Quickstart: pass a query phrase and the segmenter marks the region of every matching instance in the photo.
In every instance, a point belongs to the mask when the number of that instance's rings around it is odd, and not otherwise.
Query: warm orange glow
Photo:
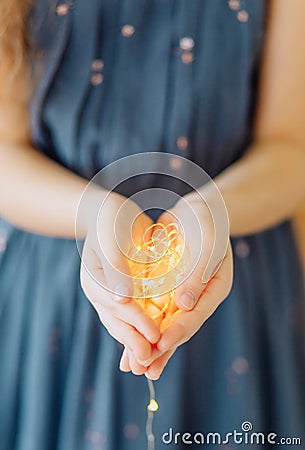
[[[150,315],[156,319],[165,316],[169,309],[175,290],[177,283],[180,279],[185,269],[184,252],[184,244],[182,236],[176,224],[172,223],[166,226],[159,223],[150,226],[144,233],[141,242],[136,248],[130,259],[129,263],[132,275],[134,279],[134,297],[148,310]]]

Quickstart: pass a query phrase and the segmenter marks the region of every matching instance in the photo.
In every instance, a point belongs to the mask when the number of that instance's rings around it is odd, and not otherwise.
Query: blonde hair
[[[10,97],[11,98],[28,96],[29,88],[28,65],[27,55],[30,44],[26,28],[27,20],[32,4],[32,0],[0,0],[0,98]]]

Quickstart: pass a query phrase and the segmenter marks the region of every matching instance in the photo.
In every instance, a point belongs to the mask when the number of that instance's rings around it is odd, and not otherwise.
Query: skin
[[[291,217],[302,203],[305,193],[305,178],[303,174],[305,163],[305,42],[304,38],[305,20],[305,1],[293,0],[287,6],[287,0],[275,0],[272,4],[269,20],[253,143],[244,156],[225,170],[215,179],[227,206],[232,237],[261,231]],[[198,273],[188,280],[187,290],[194,293],[193,308],[185,308],[180,300],[185,292],[182,288],[176,298],[176,309],[158,325],[128,295],[116,296],[103,286],[126,286],[126,279],[111,268],[116,267],[128,272],[126,265],[118,255],[115,243],[111,238],[113,219],[123,198],[112,196],[109,202],[110,219],[107,228],[109,236],[102,240],[104,246],[97,245],[96,234],[90,224],[96,220],[98,206],[106,194],[102,189],[93,188],[90,198],[79,221],[79,233],[86,241],[83,258],[88,268],[96,273],[96,281],[89,277],[82,263],[81,280],[83,288],[110,334],[126,346],[121,363],[121,370],[131,370],[136,374],[144,373],[152,379],[158,378],[177,347],[188,340],[213,313],[230,291],[232,280],[232,263],[230,245],[223,263],[208,285],[202,291],[198,286]],[[7,99],[0,91],[0,215],[17,226],[34,233],[73,239],[78,204],[87,181],[49,159],[34,148],[29,134],[28,115],[26,111],[23,91],[19,96],[17,86],[13,98]],[[188,202],[201,209],[202,227],[209,226],[209,220],[203,208],[198,206],[196,199],[190,197]],[[150,222],[144,214],[139,220],[139,231]],[[9,74],[1,73],[0,86],[5,87]],[[185,214],[180,206],[177,214],[184,221]],[[124,237],[123,226],[119,233]],[[126,293],[131,288],[128,284]],[[109,257],[111,264],[107,265]]]

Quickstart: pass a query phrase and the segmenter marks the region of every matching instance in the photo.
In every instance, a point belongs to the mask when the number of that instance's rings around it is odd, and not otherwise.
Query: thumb
[[[133,295],[133,283],[127,257],[119,247],[113,233],[106,233],[104,228],[102,236],[95,232],[89,236],[91,249],[96,253],[97,258],[100,262],[101,268],[104,273],[106,283],[103,287],[111,293],[115,301],[121,303],[126,303],[130,301]]]
[[[217,273],[221,266],[224,260],[219,261],[212,272],[208,271],[204,271],[204,275],[202,269],[196,269],[188,279],[177,289],[177,293],[176,304],[179,309],[186,310],[192,310],[195,306],[200,297],[207,286]]]
[[[111,248],[111,252],[104,252],[103,251],[101,256],[104,272],[108,288],[111,292],[115,301],[121,303],[126,303],[130,301],[133,295],[133,283],[127,258],[128,257],[124,256],[114,243]],[[105,257],[110,253],[111,253],[111,256]]]
[[[182,284],[177,288],[176,299],[176,304],[178,308],[185,310],[192,310],[196,305],[199,298],[210,282],[215,276],[222,265],[225,255],[223,252],[224,247],[227,251],[228,242],[226,246],[212,245],[212,243],[206,243],[201,250],[201,254],[199,260],[194,269]],[[192,266],[192,261],[190,263]]]
[[[192,310],[196,304],[205,286],[202,281],[202,270],[196,268],[186,281],[182,285],[177,288],[176,297],[176,304],[179,309],[186,310]]]

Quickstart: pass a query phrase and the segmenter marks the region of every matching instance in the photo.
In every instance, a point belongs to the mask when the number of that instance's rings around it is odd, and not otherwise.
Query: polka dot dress
[[[188,158],[200,165],[213,177],[242,156],[251,141],[254,109],[257,96],[256,82],[264,36],[267,0],[89,0],[62,1],[36,0],[29,27],[42,52],[43,75],[34,93],[31,108],[33,141],[39,150],[69,169],[89,179],[108,163],[126,155],[149,151],[172,153],[171,169],[179,171],[179,155]],[[121,373],[118,368],[122,347],[108,335],[82,292],[79,281],[80,260],[74,241],[37,236],[17,229],[2,220],[0,224],[0,450],[142,450],[146,448],[145,423],[149,395],[145,378]],[[171,448],[200,448],[180,441],[167,443],[171,434],[219,432],[225,439],[226,433],[241,432],[244,421],[251,422],[254,432],[276,433],[280,436],[304,436],[305,399],[304,394],[305,347],[304,336],[304,298],[299,259],[289,223],[283,223],[260,234],[233,239],[235,278],[231,294],[191,341],[178,350],[155,387],[159,408],[155,418],[156,449]],[[232,441],[228,444],[205,445],[206,448],[242,448]],[[267,448],[258,443],[255,448]]]

